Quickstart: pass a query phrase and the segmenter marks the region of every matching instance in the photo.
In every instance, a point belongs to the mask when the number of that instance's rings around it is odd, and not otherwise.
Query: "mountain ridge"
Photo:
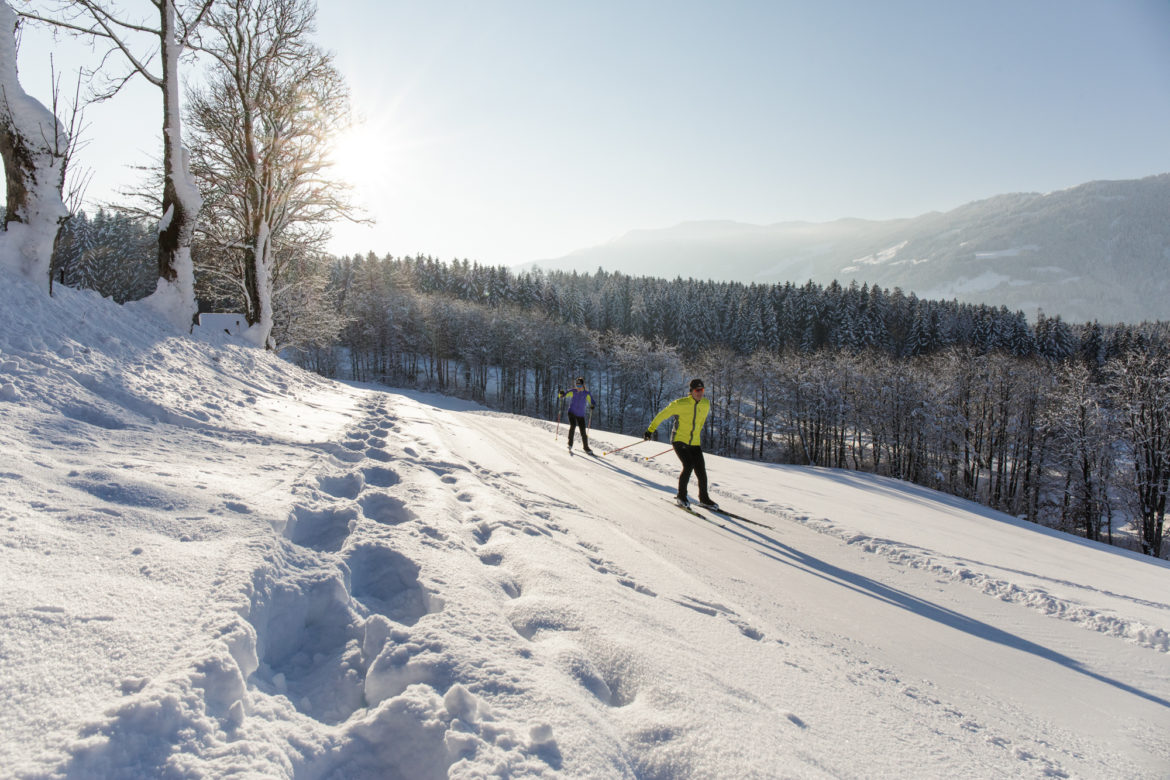
[[[918,297],[1002,306],[1034,317],[1039,311],[1072,321],[1129,322],[1170,319],[1170,284],[1164,274],[1170,259],[1170,173],[1131,180],[1100,180],[1046,193],[1006,193],[967,203],[945,212],[931,211],[915,217],[875,220],[849,216],[827,222],[783,221],[762,225],[726,220],[692,220],[669,227],[635,229],[604,243],[529,265],[547,270],[589,272],[601,268],[637,276],[689,277],[748,283],[868,283],[915,293]]]

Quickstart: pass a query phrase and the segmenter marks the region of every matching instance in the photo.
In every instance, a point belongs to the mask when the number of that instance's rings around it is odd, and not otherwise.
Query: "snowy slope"
[[[1037,528],[928,490],[866,475],[708,459],[715,497],[743,519],[692,516],[668,504],[677,468],[663,445],[643,443],[600,459],[566,453],[563,426],[490,412],[450,398],[329,383],[220,334],[194,341],[91,294],[62,290],[52,300],[0,269],[0,696],[0,777],[189,777],[404,778],[463,777],[1166,777],[1170,769],[1170,565]],[[634,440],[598,432],[592,445],[598,453]]]

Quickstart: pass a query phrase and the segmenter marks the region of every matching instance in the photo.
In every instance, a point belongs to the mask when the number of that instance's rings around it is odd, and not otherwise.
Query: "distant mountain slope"
[[[791,222],[762,226],[725,221],[690,222],[662,230],[635,230],[611,242],[534,264],[545,269],[593,271],[599,267],[635,275],[733,280],[747,283],[859,281],[916,293],[920,297],[982,303],[1022,310],[1031,318],[1039,310],[1074,321],[1129,322],[1170,318],[1170,173],[1137,180],[1093,182],[1049,194],[1026,193],[1002,195],[965,205],[945,213],[932,212],[915,218],[880,221],[844,219],[826,223]]]

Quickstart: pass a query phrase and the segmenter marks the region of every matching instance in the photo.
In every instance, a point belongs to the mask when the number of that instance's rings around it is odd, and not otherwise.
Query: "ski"
[[[720,522],[688,506],[679,505],[674,499],[665,499],[673,506],[686,512],[691,515],[717,526],[721,528],[727,529],[726,524]]]

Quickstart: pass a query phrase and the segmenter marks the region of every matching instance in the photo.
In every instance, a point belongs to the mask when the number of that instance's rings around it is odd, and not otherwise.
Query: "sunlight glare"
[[[401,174],[398,153],[403,146],[402,139],[396,138],[388,118],[383,116],[371,116],[356,119],[354,124],[334,139],[331,157],[335,177],[348,184],[361,202],[376,202],[384,190],[391,186],[397,174]]]

